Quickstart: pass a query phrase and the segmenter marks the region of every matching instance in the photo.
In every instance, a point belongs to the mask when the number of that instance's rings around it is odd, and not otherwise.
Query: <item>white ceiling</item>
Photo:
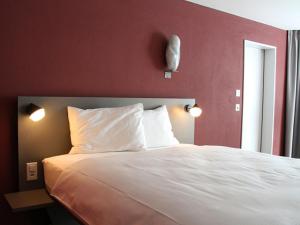
[[[286,30],[295,30],[300,29],[300,0],[185,0],[187,1],[225,12],[252,20]]]

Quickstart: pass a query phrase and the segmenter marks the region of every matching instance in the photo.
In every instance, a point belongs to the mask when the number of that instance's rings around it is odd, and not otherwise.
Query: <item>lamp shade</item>
[[[31,103],[32,104],[28,105],[27,112],[29,116],[30,119],[35,122],[39,121],[45,117],[45,112],[44,108],[42,108],[36,105]]]
[[[187,105],[185,106],[185,110],[191,114],[191,116],[195,117],[199,117],[202,113],[202,109],[196,104],[193,106]]]

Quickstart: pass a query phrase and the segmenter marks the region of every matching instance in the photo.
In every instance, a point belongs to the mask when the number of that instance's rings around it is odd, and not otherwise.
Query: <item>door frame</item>
[[[261,145],[260,151],[266,153],[273,154],[274,137],[275,119],[275,111],[276,89],[276,69],[277,51],[277,47],[269,45],[248,40],[244,40],[244,58],[243,63],[244,61],[243,70],[243,95],[242,104],[244,104],[244,91],[245,83],[244,85],[245,67],[245,59],[246,61],[245,52],[247,47],[250,47],[264,50],[265,52],[264,64],[263,91],[262,119]],[[241,148],[243,145],[242,143],[243,139],[243,115],[244,113],[242,109],[242,116],[241,139]],[[271,112],[272,114],[271,118],[267,117],[266,114],[267,111]],[[272,82],[265,82],[267,77]]]

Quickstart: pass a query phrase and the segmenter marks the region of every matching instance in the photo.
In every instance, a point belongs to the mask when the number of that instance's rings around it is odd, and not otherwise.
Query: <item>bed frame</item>
[[[189,104],[191,105],[195,104],[195,99],[182,99],[160,98],[122,98],[100,97],[36,97],[20,96],[18,99],[18,135],[19,179],[19,191],[34,189],[44,187],[44,181],[42,163],[43,158],[69,153],[71,146],[68,120],[67,115],[67,106],[72,106],[85,109],[89,108],[110,107],[118,107],[138,103],[143,103],[145,109],[152,109],[166,104],[175,135],[181,143],[194,143],[194,118],[184,111],[184,106]],[[26,107],[32,103],[44,108],[46,112],[46,116],[43,120],[36,122],[31,121],[26,113]],[[38,162],[38,179],[35,181],[26,181],[26,162]]]

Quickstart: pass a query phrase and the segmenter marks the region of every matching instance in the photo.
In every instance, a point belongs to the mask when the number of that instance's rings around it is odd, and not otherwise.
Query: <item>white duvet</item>
[[[83,223],[91,225],[220,225],[300,225],[300,160],[278,157],[265,154],[218,146],[177,145],[176,147],[137,152],[123,152],[115,154],[100,153],[74,161],[64,168],[51,187],[50,194],[73,212]],[[44,160],[45,164],[55,161],[55,157]]]

